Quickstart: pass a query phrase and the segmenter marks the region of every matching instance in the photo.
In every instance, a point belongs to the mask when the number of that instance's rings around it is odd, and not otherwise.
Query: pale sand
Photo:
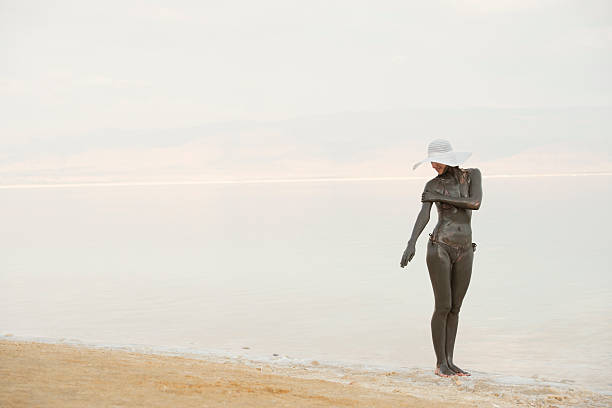
[[[483,379],[471,378],[441,379],[428,372],[403,373],[362,371],[351,369],[325,367],[316,363],[309,365],[274,366],[267,364],[246,363],[230,359],[226,361],[132,352],[113,349],[94,348],[72,345],[1,340],[0,345],[0,407],[245,407],[481,407],[532,406],[542,407],[567,406],[611,406],[612,398],[582,390],[564,389],[542,386],[502,386]]]

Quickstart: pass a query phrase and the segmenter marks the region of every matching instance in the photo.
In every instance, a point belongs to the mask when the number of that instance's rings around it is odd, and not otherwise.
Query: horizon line
[[[164,181],[136,181],[114,182],[59,183],[15,184],[0,185],[0,189],[25,189],[48,188],[94,187],[118,187],[141,186],[192,185],[223,184],[253,184],[276,183],[297,183],[320,182],[339,182],[362,181],[394,181],[427,180],[431,177],[415,176],[393,177],[382,177],[329,177],[274,179],[254,179],[232,180],[186,180]],[[549,177],[571,177],[594,176],[612,176],[612,172],[599,172],[597,173],[554,173],[532,174],[509,174],[487,175],[481,176],[484,178],[526,178]]]

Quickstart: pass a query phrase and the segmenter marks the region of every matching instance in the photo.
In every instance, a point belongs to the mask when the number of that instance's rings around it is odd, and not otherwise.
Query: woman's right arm
[[[418,215],[409,241],[402,257],[400,264],[402,268],[412,259],[415,253],[415,248],[416,242],[418,238],[427,224],[430,218],[430,211],[432,206],[432,202],[423,202],[422,207]]]
[[[408,244],[412,243],[415,244],[418,238],[427,224],[430,218],[430,210],[432,206],[432,202],[424,202],[420,211],[417,217],[415,224],[413,228],[412,234]]]

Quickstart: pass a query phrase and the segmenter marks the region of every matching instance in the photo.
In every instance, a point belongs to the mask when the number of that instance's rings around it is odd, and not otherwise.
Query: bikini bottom
[[[445,249],[452,264],[458,261],[469,251],[475,252],[477,244],[473,242],[467,245],[451,245],[433,238],[433,233],[429,233],[429,240],[432,245],[435,243],[441,245],[441,247]]]

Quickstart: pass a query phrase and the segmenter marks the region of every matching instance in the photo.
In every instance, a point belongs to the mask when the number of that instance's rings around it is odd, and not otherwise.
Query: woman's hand
[[[422,197],[421,201],[424,202],[429,202],[440,201],[440,199],[442,196],[438,193],[427,191],[425,191],[422,195]]]
[[[407,247],[404,252],[400,262],[400,267],[404,268],[410,260],[414,257],[415,253],[415,245],[409,242]]]

